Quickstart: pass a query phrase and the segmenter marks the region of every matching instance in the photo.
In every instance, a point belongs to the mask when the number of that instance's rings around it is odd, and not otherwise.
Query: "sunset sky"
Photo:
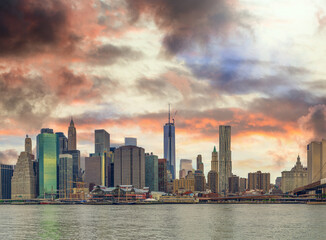
[[[202,154],[206,173],[210,170],[211,153],[215,144],[218,148],[218,125],[231,125],[233,173],[243,177],[255,171],[271,172],[271,182],[285,170],[290,170],[295,163],[298,153],[306,166],[306,146],[308,142],[326,137],[326,0],[134,0],[41,0],[1,0],[0,5],[0,162],[15,164],[26,134],[31,135],[35,149],[37,135],[41,128],[48,127],[66,133],[72,115],[77,129],[78,147],[84,157],[94,151],[94,129],[105,129],[111,134],[111,143],[121,144],[126,136],[137,137],[139,145],[162,158],[163,151],[163,126],[167,119],[168,104],[171,103],[173,113],[177,110],[176,123],[177,172],[180,159],[192,159],[194,165],[197,154]]]

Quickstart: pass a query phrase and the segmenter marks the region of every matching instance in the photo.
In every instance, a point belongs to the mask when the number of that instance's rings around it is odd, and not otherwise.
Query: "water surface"
[[[160,205],[144,206],[140,205],[124,206],[100,205],[101,206],[87,205],[0,205],[0,239],[322,239],[326,239],[326,206],[298,205],[263,205],[241,204],[237,205],[223,204],[200,205]]]

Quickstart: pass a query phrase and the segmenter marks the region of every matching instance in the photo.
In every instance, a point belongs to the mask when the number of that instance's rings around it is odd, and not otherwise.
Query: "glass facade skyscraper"
[[[11,199],[11,181],[13,174],[14,167],[15,166],[11,165],[0,164],[0,199]]]
[[[58,175],[59,175],[58,181],[59,185],[59,197],[62,198],[70,198],[70,194],[72,193],[73,183],[73,177],[74,173],[73,170],[73,156],[70,154],[60,154],[59,157],[59,162],[58,167],[59,171]]]
[[[175,129],[174,122],[171,123],[169,117],[169,122],[165,124],[164,129],[164,157],[167,161],[167,170],[169,170],[172,175],[172,179],[175,179]]]
[[[145,186],[150,188],[151,191],[158,191],[158,156],[151,154],[146,153],[145,156]]]
[[[46,132],[42,129],[40,134],[37,137],[37,157],[39,164],[39,196],[42,197],[51,197],[51,196],[55,197],[57,193],[57,167],[59,152],[58,139],[58,135],[53,134],[53,130],[49,129],[48,128]]]
[[[95,130],[95,155],[99,156],[103,154],[105,152],[110,152],[110,134],[106,131],[103,129],[99,129],[101,130]]]

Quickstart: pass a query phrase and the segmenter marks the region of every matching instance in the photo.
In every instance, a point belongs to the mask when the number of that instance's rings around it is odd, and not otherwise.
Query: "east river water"
[[[235,205],[227,204],[214,204],[209,205],[203,204],[197,205],[133,205],[129,206],[103,205],[98,206],[92,205],[0,205],[0,239],[126,239],[298,239],[326,239],[326,205],[314,205],[240,204]]]

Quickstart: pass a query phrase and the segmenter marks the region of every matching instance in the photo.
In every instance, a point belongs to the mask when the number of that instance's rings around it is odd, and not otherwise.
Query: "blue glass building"
[[[0,164],[0,199],[11,199],[11,180],[13,175],[14,167],[15,166],[11,165]]]

